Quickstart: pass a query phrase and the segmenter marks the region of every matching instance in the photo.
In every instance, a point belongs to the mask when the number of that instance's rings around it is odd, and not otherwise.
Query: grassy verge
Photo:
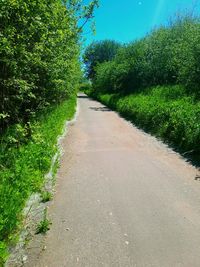
[[[44,183],[44,176],[48,171],[51,165],[52,156],[57,152],[57,138],[62,132],[65,121],[71,119],[75,111],[76,101],[75,97],[62,103],[58,106],[51,107],[43,114],[37,115],[37,120],[33,120],[28,130],[20,125],[15,125],[6,132],[2,138],[0,146],[0,228],[0,266],[2,266],[7,256],[7,246],[12,240],[19,227],[22,220],[22,211],[26,201],[32,193],[40,191]],[[28,132],[31,131],[31,137],[27,138]]]
[[[175,148],[184,153],[190,155],[192,159],[198,160],[200,139],[200,102],[193,97],[187,95],[182,86],[163,86],[162,87],[158,87],[147,89],[139,93],[124,96],[115,94],[96,94],[90,91],[86,93],[94,97],[106,105],[115,110],[130,120],[135,124],[146,131],[162,139]]]

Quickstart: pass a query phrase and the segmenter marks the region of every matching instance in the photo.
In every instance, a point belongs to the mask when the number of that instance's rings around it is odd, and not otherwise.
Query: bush
[[[114,58],[117,52],[120,48],[121,46],[118,42],[111,40],[104,40],[102,41],[94,42],[89,45],[86,49],[83,56],[83,60],[85,64],[85,69],[87,78],[91,79],[94,78],[96,72],[95,68],[96,70],[97,65],[105,62],[110,61]]]
[[[102,102],[120,113],[138,126],[162,139],[166,141],[180,150],[185,152],[190,151],[197,152],[199,151],[200,133],[200,102],[198,102],[192,97],[187,96],[184,88],[180,86],[170,86],[164,87],[154,87],[140,93],[137,93],[126,96],[111,94],[97,94],[96,97]]]
[[[59,0],[40,1],[20,0],[7,0],[0,3],[0,22],[1,26],[0,41],[0,85],[1,89],[0,100],[1,104],[0,111],[0,132],[4,131],[8,125],[15,123],[22,122],[27,123],[31,117],[36,113],[34,112],[45,108],[51,104],[60,102],[74,93],[79,77],[80,70],[79,61],[79,55],[78,32],[76,15],[70,8],[65,6],[63,1]]]
[[[89,82],[84,82],[80,84],[79,87],[79,91],[81,92],[85,92],[89,90],[90,92],[92,89],[92,84]]]
[[[188,15],[177,17],[175,21],[171,22],[167,27],[163,26],[153,31],[144,38],[124,46],[118,50],[116,56],[111,60],[97,65],[93,79],[93,84],[94,90],[111,93],[115,92],[128,94],[148,87],[160,85],[171,85],[180,84],[186,88],[189,94],[194,94],[199,96],[200,80],[200,23],[199,19]]]
[[[2,138],[2,141],[0,145],[0,164],[1,168],[0,173],[1,180],[0,187],[0,248],[4,248],[4,250],[0,251],[0,260],[5,254],[5,249],[12,235],[18,227],[22,219],[22,210],[27,199],[33,192],[39,192],[44,182],[44,176],[48,171],[50,167],[52,158],[57,149],[57,138],[62,132],[63,126],[65,121],[74,115],[76,101],[74,96],[73,98],[53,107],[49,107],[44,114],[37,115],[38,119],[31,122],[32,128],[32,135],[31,139],[23,139],[23,128],[19,125],[9,128]],[[18,138],[13,137],[13,132],[17,135]],[[19,135],[21,136],[20,143],[19,142]]]

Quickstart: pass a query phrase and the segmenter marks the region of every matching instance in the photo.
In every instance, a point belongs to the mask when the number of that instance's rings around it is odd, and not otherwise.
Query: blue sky
[[[85,30],[85,37],[87,38],[86,45],[90,43],[95,40],[113,39],[123,43],[129,42],[142,37],[152,29],[161,24],[166,24],[170,17],[173,17],[177,11],[189,9],[190,11],[195,7],[196,12],[200,11],[200,6],[199,1],[187,0],[100,0],[100,8],[96,11],[95,15],[96,27],[96,35],[89,34],[87,27]]]

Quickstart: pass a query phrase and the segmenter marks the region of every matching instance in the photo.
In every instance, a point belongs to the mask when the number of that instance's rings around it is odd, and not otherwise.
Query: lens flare
[[[158,0],[158,2],[155,13],[153,18],[152,25],[153,27],[157,25],[161,12],[165,4],[165,0]]]

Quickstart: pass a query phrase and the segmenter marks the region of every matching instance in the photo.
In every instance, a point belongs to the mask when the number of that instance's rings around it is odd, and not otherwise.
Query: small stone
[[[22,257],[24,258],[22,260],[24,264],[27,260],[27,256],[26,255]]]

